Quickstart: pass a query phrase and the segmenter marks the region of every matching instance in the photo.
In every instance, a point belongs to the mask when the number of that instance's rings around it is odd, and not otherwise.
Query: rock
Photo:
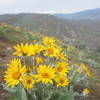
[[[9,51],[13,49],[10,47],[5,48]]]

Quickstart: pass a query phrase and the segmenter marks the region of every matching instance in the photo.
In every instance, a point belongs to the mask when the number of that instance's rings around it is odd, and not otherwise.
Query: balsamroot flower
[[[60,74],[63,75],[67,73],[69,73],[70,68],[68,67],[66,67],[70,64],[66,62],[58,62],[55,68],[55,71]]]
[[[41,57],[36,57],[35,59],[37,64],[39,64],[43,63],[43,58]]]
[[[68,86],[69,82],[69,80],[66,76],[60,75],[59,75],[55,78],[56,84],[57,82],[57,87],[60,86],[64,87],[67,86]]]
[[[40,44],[36,43],[36,44],[29,46],[31,47],[29,52],[29,56],[33,56],[40,53],[41,52],[45,50],[45,46],[44,46]]]
[[[31,48],[31,46],[30,45],[21,43],[19,46],[19,44],[15,46],[14,45],[14,49],[17,51],[13,53],[14,55],[19,56],[23,56],[28,55]]]
[[[11,60],[10,64],[7,65],[9,66],[5,72],[6,76],[5,74],[4,79],[8,85],[9,86],[14,87],[15,85],[19,85],[17,84],[19,83],[21,79],[23,74],[24,74],[26,67],[27,66],[22,66],[21,63],[22,62],[18,59],[15,59]]]
[[[53,38],[45,37],[42,39],[42,43],[48,46],[56,45],[55,44],[55,40]]]
[[[35,81],[32,76],[30,76],[24,75],[22,81],[23,86],[27,89],[32,89],[34,84],[35,84]]]
[[[11,60],[9,64],[7,64],[8,66],[5,72],[4,79],[6,82],[7,86],[14,87],[15,85],[15,88],[14,88],[18,94],[16,93],[14,93],[16,98],[17,96],[19,100],[21,100],[24,98],[29,99],[44,100],[48,99],[53,100],[57,99],[58,100],[60,96],[61,98],[59,99],[61,99],[66,96],[70,96],[69,95],[71,92],[71,96],[75,94],[70,91],[77,91],[76,90],[76,85],[81,83],[84,82],[82,81],[87,82],[88,76],[92,76],[89,69],[88,68],[85,64],[79,64],[81,63],[75,64],[73,63],[77,61],[76,60],[72,61],[72,58],[73,56],[68,55],[69,51],[70,51],[75,48],[73,46],[69,46],[66,51],[66,49],[63,49],[67,47],[66,45],[62,45],[59,41],[59,44],[55,39],[48,37],[44,37],[43,35],[43,39],[41,36],[39,39],[41,40],[34,42],[33,42],[29,44],[28,43],[24,44],[22,43],[15,46],[14,45],[15,52],[13,53],[15,56],[19,56],[19,59],[15,58]],[[81,96],[87,96],[90,92],[87,88],[83,90],[83,94],[82,95],[78,94]],[[34,39],[38,39],[39,38],[34,38]],[[85,86],[84,84],[81,85]],[[33,34],[32,32],[31,35]],[[69,58],[66,57],[68,56]]]
[[[45,84],[51,83],[52,85],[53,83],[52,79],[56,78],[55,77],[55,72],[53,68],[51,67],[53,66],[40,65],[37,69],[37,74],[33,76],[37,79],[37,82],[41,82]]]
[[[44,54],[44,56],[47,56],[51,58],[53,57],[57,57],[57,55],[60,51],[60,50],[54,47],[49,46],[45,49]]]
[[[86,88],[83,90],[83,95],[86,96],[90,93],[90,90]]]

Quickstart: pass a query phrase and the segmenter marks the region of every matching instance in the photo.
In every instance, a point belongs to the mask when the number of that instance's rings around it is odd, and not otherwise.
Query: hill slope
[[[11,42],[15,44],[19,42],[19,43],[22,42],[26,42],[27,38],[26,40],[25,36],[26,38],[25,33],[29,34],[30,32],[26,31],[24,31],[18,27],[15,27],[10,25],[4,24],[0,24],[0,49],[1,47],[0,52],[0,74],[1,72],[0,77],[0,94],[1,93],[0,97],[1,99],[5,99],[9,100],[8,98],[9,94],[7,94],[7,91],[4,91],[2,86],[1,84],[3,84],[4,83],[2,79],[3,79],[4,70],[7,66],[6,65],[12,58],[13,48],[13,44],[12,46]],[[60,43],[61,47],[67,51],[66,54],[67,52],[69,59],[70,57],[70,61],[74,63],[78,63],[79,64],[81,62],[87,64],[85,65],[89,64],[87,65],[92,66],[88,68],[92,70],[91,71],[93,75],[93,76],[91,79],[90,77],[91,87],[89,87],[91,90],[90,99],[88,100],[99,100],[100,96],[99,94],[100,92],[100,83],[99,79],[100,73],[99,67],[100,69],[100,52],[90,51],[83,49],[76,48],[72,46],[67,46],[69,45],[64,42],[62,44],[61,40]],[[34,36],[34,33],[31,32],[31,36],[32,35],[31,37],[35,37]],[[42,35],[41,36],[36,34],[37,37],[41,37]],[[31,38],[30,39],[28,42],[32,41],[31,40]],[[92,79],[95,77],[95,80]],[[65,23],[63,22],[65,25],[66,23],[65,21]],[[68,51],[68,47],[70,48]],[[97,67],[98,64],[98,69]],[[33,42],[33,38],[32,39]],[[37,40],[36,42],[38,42]],[[4,66],[6,67],[3,67]]]
[[[0,15],[0,22],[3,23],[7,23],[12,25],[19,26],[26,30],[30,30],[37,33],[41,33],[44,34],[58,37],[64,40],[73,44],[73,43],[76,44],[85,44],[94,48],[95,47],[100,47],[100,23],[95,21],[87,20],[72,20],[60,19],[50,15],[46,14],[38,14],[26,13],[22,13],[20,14],[10,14]]]
[[[85,19],[94,20],[98,20],[96,21],[100,20],[100,8],[96,8],[98,9],[87,10],[75,13],[69,14],[55,14],[53,15],[59,18],[72,19]]]

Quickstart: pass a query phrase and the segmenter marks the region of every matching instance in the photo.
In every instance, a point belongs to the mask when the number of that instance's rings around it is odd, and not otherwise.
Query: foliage
[[[38,34],[37,36],[31,36],[31,39],[33,39],[34,40],[27,43],[24,43],[18,44],[14,46],[15,52],[12,54],[18,57],[13,59],[6,65],[8,66],[5,72],[4,80],[6,81],[6,85],[4,85],[4,89],[8,90],[10,92],[15,95],[15,100],[61,100],[74,100],[74,97],[76,92],[74,89],[75,86],[80,84],[81,85],[84,87],[90,88],[89,87],[87,84],[82,84],[83,82],[88,83],[88,78],[92,78],[92,74],[86,65],[82,63],[73,63],[71,59],[74,57],[71,55],[76,55],[78,51],[74,46],[64,46],[64,48],[61,44],[63,43],[61,41],[55,38],[42,36],[43,35]],[[87,95],[89,93],[85,93],[85,95],[83,95],[82,91],[81,90],[81,94],[78,95],[83,96]],[[28,41],[30,37],[30,36],[28,36],[27,37]],[[74,51],[73,53],[73,50],[76,50],[76,52]],[[30,33],[31,35],[33,34],[31,33]]]

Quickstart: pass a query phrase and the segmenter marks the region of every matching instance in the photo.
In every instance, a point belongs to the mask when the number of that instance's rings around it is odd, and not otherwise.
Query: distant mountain
[[[75,13],[69,14],[55,14],[53,15],[59,18],[72,19],[83,19],[96,20],[100,20],[100,8],[95,8],[97,9],[87,10]]]
[[[87,19],[61,19],[51,15],[47,14],[43,14],[27,13],[22,13],[18,14],[8,14],[0,15],[0,23],[5,23],[10,24],[15,26],[19,26],[24,29],[27,30],[32,31],[36,33],[40,33],[51,36],[55,36],[62,39],[63,40],[67,42],[72,43],[79,45],[81,44],[79,43],[84,44],[85,44],[93,48],[98,47],[100,47],[100,22],[98,21],[91,20]]]

